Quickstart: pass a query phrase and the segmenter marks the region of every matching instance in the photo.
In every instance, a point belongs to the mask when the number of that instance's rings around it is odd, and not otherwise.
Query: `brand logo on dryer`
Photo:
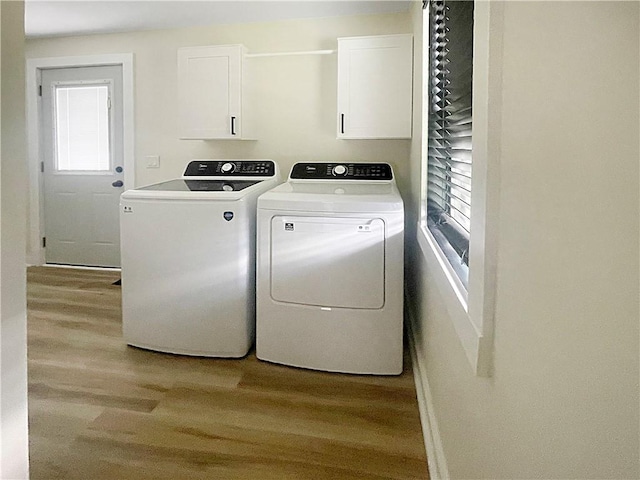
[[[226,221],[230,221],[233,219],[234,215],[234,213],[230,211],[225,211],[223,214],[223,216]]]
[[[285,222],[284,227],[285,231],[294,231],[294,223],[290,222]]]

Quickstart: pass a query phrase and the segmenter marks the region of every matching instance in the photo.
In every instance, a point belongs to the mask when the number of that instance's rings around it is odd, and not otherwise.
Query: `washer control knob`
[[[224,173],[231,173],[235,171],[235,166],[233,163],[227,162],[222,165],[221,170]]]
[[[346,166],[342,165],[338,165],[333,168],[332,173],[337,176],[340,175],[344,175],[347,173],[347,169]]]

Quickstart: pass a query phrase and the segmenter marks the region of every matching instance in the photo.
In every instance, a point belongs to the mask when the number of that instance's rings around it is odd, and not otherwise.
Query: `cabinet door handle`
[[[236,118],[237,117],[233,116],[231,118],[231,135],[236,135],[235,126],[235,122]]]
[[[343,114],[341,114],[341,134],[343,134],[345,133],[344,126],[345,126],[344,121],[345,115]]]

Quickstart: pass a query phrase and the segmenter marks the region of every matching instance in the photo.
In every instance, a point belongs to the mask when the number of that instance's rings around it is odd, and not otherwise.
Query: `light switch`
[[[157,155],[150,155],[145,157],[146,163],[146,168],[159,168],[160,166],[160,157]]]

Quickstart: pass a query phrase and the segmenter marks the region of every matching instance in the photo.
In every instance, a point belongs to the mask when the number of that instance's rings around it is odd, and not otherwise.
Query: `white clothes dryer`
[[[253,343],[255,332],[255,238],[256,202],[259,195],[280,183],[277,165],[272,160],[194,160],[189,163],[182,178],[127,191],[122,194],[120,204],[123,336],[128,345],[164,352],[197,356],[240,357],[245,356]]]
[[[258,200],[256,350],[258,359],[294,366],[329,371],[362,374],[400,374],[403,368],[403,261],[404,211],[402,199],[396,187],[391,166],[383,163],[297,163],[293,168],[288,181],[261,195]]]

